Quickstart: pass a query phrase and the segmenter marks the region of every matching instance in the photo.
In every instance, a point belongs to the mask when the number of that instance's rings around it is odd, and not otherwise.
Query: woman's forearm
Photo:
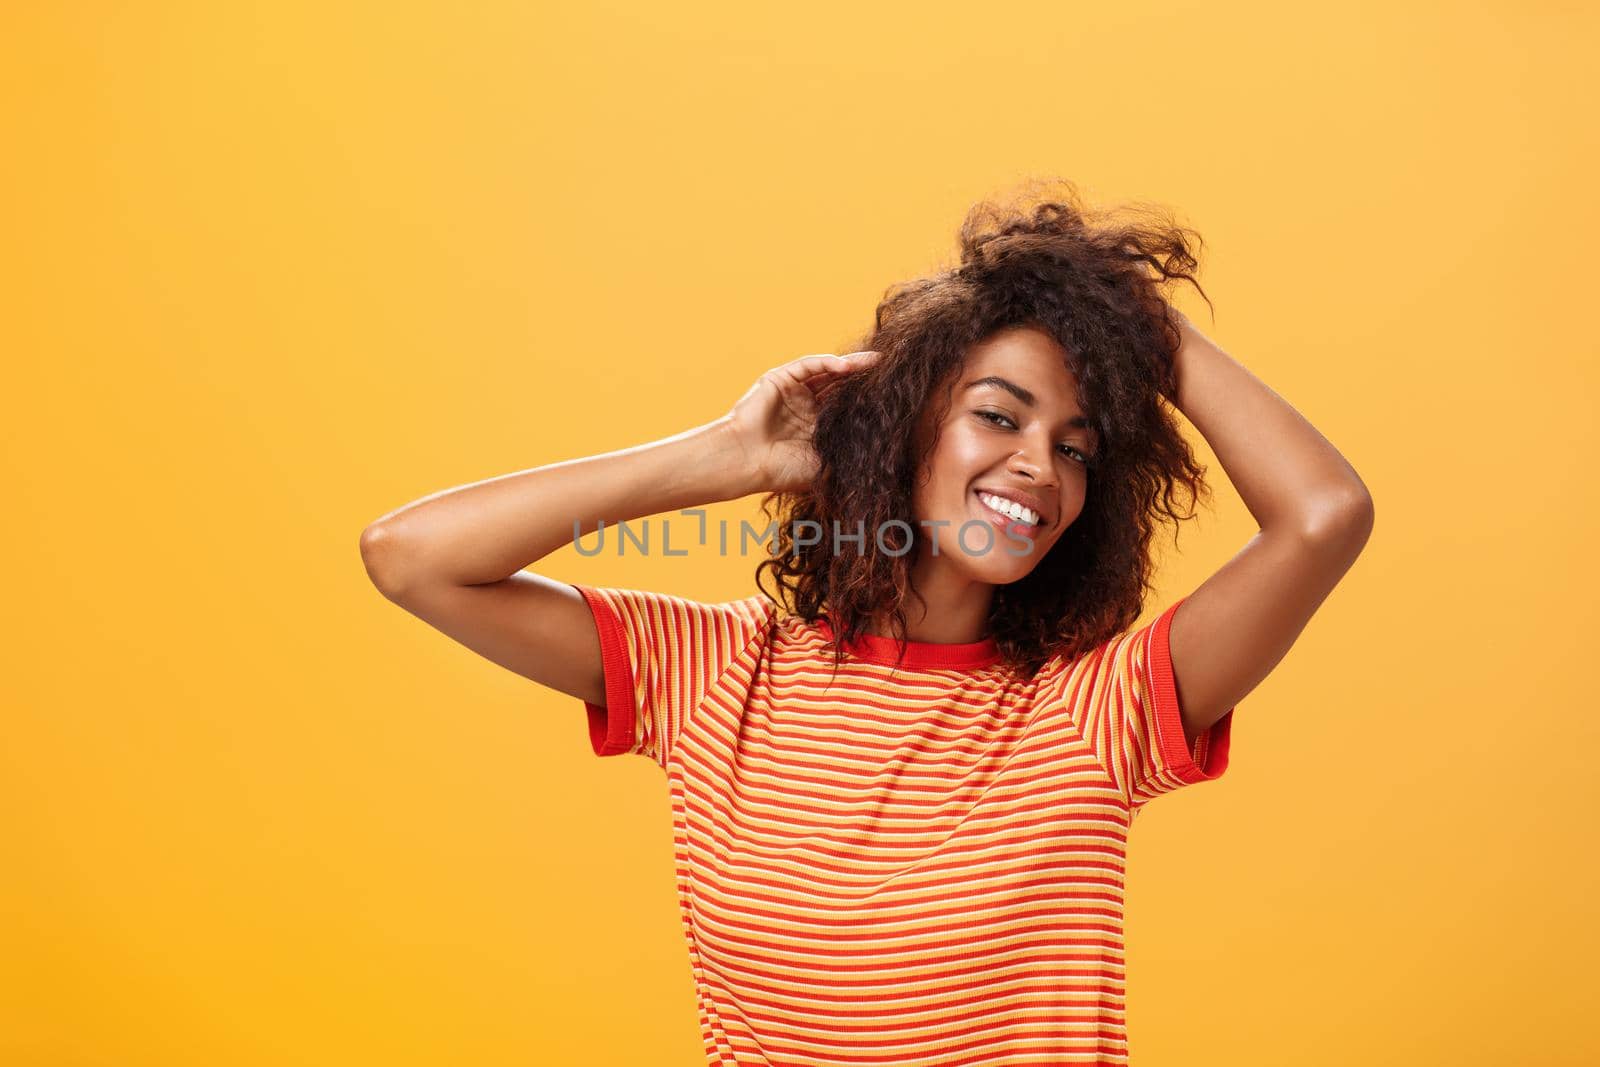
[[[1354,469],[1324,436],[1281,397],[1182,317],[1178,317],[1184,339],[1176,358],[1178,395],[1174,403],[1205,438],[1261,530],[1280,529],[1301,534],[1321,534],[1359,523],[1371,507],[1370,493]]]
[[[373,581],[390,596],[419,583],[483,584],[504,579],[597,528],[601,520],[611,523],[741,497],[762,490],[760,471],[750,469],[748,456],[731,437],[725,417],[668,438],[612,452],[547,465],[433,493],[379,518],[362,534],[361,552]]]

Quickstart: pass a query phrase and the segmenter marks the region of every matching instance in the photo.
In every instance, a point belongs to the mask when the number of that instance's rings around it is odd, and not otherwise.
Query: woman
[[[1127,832],[1148,800],[1225,772],[1234,706],[1277,665],[1367,541],[1374,517],[1370,494],[1340,453],[1282,399],[1211,342],[1158,293],[1175,278],[1194,283],[1193,234],[1150,213],[1090,212],[1068,185],[1062,195],[1011,211],[980,204],[962,225],[960,266],[890,293],[858,352],[803,357],[766,372],[724,418],[651,444],[524,471],[427,497],[378,520],[361,539],[368,572],[387,597],[487,658],[585,702],[595,753],[645,755],[669,775],[679,891],[707,1052],[713,1062],[1127,1062],[1122,913]],[[717,605],[641,590],[572,586],[522,570],[598,525],[762,493],[777,511],[776,547],[758,569],[781,588]],[[1204,491],[1203,475],[1166,404],[1177,406],[1209,442],[1261,529],[1224,567],[1140,628],[1157,517],[1178,521],[1173,491]]]

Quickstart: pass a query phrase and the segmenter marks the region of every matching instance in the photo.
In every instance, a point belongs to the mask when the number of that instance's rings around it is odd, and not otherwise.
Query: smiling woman
[[[876,327],[849,356],[807,355],[767,370],[721,420],[648,445],[526,471],[424,498],[380,521],[361,541],[369,571],[391,599],[507,667],[581,700],[595,754],[645,756],[670,778],[679,909],[694,968],[704,1048],[715,1062],[1128,1062],[1122,880],[1130,825],[1150,800],[1221,776],[1228,767],[1234,704],[1272,667],[1358,551],[1371,517],[1360,482],[1321,435],[1162,301],[1155,278],[1194,280],[1185,230],[1083,211],[1071,198],[992,219],[983,205],[963,225],[961,266],[896,290],[876,311]],[[760,577],[776,575],[781,590],[715,604],[644,590],[564,584],[519,571],[597,524],[757,493],[784,513]],[[1175,397],[1212,444],[1264,530],[1222,570],[1139,628],[1156,522],[1174,520],[1173,493],[1203,490],[1202,474],[1166,403]],[[839,551],[837,540],[799,538],[800,529],[856,531],[879,551]]]
[[[1000,331],[971,348],[962,372],[969,378],[951,390],[946,404],[934,406],[919,428],[918,448],[926,448],[931,434],[933,447],[919,475],[912,501],[919,523],[931,527],[932,549],[913,563],[913,587],[919,590],[950,590],[966,596],[967,604],[952,600],[938,605],[941,616],[988,627],[989,586],[1008,585],[1025,577],[1082,512],[1087,490],[1087,467],[1074,455],[1091,435],[1077,399],[1077,385],[1060,345],[1040,329],[1029,326]],[[997,523],[1003,532],[1026,538],[1030,550],[1025,556],[991,552],[976,557],[964,551],[960,536],[946,537],[945,527],[959,531],[976,510],[979,521]],[[1003,498],[992,508],[982,496]]]
[[[1071,657],[1127,629],[1142,612],[1153,569],[1151,546],[1159,524],[1193,517],[1173,501],[1209,496],[1203,473],[1164,398],[1175,392],[1175,341],[1165,326],[1158,281],[1193,281],[1195,235],[1152,212],[1086,209],[1069,183],[1059,183],[1033,204],[977,204],[960,228],[960,260],[956,268],[895,287],[875,311],[876,328],[852,344],[880,357],[830,390],[818,411],[814,443],[820,462],[817,477],[797,490],[768,494],[762,506],[777,518],[781,544],[757,574],[771,577],[807,620],[828,612],[844,633],[945,640],[991,635],[1009,666],[1028,677],[1054,653]],[[805,522],[891,531],[896,552],[840,555],[784,536]],[[1042,517],[1038,527],[983,502],[979,490],[1009,499]]]

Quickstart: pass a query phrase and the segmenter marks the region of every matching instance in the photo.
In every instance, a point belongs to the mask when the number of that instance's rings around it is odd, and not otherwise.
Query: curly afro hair
[[[1028,183],[1014,199],[982,201],[970,209],[959,230],[959,265],[889,289],[875,311],[875,326],[844,351],[871,350],[881,354],[872,365],[838,382],[820,401],[813,441],[821,466],[813,483],[799,491],[766,494],[762,513],[777,520],[777,541],[755,576],[761,592],[813,624],[826,612],[834,625],[834,670],[843,660],[842,643],[859,637],[876,618],[890,619],[898,639],[904,641],[912,562],[926,533],[912,512],[913,479],[938,441],[916,448],[918,420],[936,402],[945,408],[969,347],[1005,328],[1026,324],[1048,333],[1066,350],[1082,407],[1099,435],[1100,446],[1090,463],[1084,510],[1026,577],[996,588],[988,623],[1006,668],[1030,678],[1055,654],[1071,660],[1130,627],[1142,613],[1153,569],[1151,548],[1158,521],[1171,521],[1176,546],[1178,525],[1211,490],[1169,406],[1177,391],[1174,358],[1182,337],[1161,290],[1175,279],[1187,281],[1211,304],[1194,276],[1201,239],[1158,207],[1137,203],[1105,210],[1085,207],[1073,183],[1059,179]],[[883,551],[832,552],[827,537],[815,545],[792,536],[802,522],[826,529],[882,531]],[[760,585],[769,570],[780,588],[778,595]],[[1191,506],[1181,514],[1173,505],[1183,495]]]

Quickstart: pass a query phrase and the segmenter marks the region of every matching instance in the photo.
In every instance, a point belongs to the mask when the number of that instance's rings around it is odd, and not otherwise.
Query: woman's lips
[[[984,517],[993,524],[1012,535],[1035,539],[1043,532],[1043,526],[1033,526],[996,511],[985,503],[975,489],[973,495]]]

